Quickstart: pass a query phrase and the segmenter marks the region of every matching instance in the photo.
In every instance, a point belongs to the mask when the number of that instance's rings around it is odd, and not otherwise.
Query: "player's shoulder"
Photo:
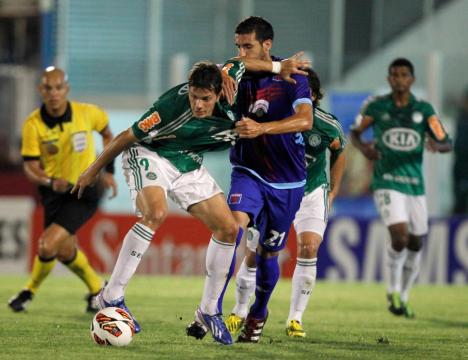
[[[24,126],[29,125],[33,125],[39,122],[41,122],[40,108],[37,108],[32,111],[32,112],[28,114],[24,120],[23,124]]]
[[[318,127],[322,129],[326,132],[336,132],[343,135],[343,130],[341,125],[338,119],[332,114],[318,107],[314,108],[314,123],[313,127]]]
[[[84,102],[73,101],[69,101],[73,111],[83,111],[83,112],[87,111],[100,112],[104,112],[105,114],[105,110],[101,107],[95,104]]]
[[[414,106],[421,109],[428,109],[432,110],[433,109],[433,105],[429,102],[428,101],[413,94],[411,94],[412,98],[414,102]]]

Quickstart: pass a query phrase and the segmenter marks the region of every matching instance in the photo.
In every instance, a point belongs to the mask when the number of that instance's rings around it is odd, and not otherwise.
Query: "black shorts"
[[[51,188],[40,186],[39,191],[44,209],[44,229],[53,223],[60,225],[64,228],[71,234],[75,234],[77,230],[91,218],[97,210],[102,192],[98,191],[98,186],[86,188],[81,199],[78,199],[76,194],[70,194],[68,190],[66,193],[56,193]]]

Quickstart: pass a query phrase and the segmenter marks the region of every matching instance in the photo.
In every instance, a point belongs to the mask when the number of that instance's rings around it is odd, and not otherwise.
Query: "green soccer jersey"
[[[153,105],[132,127],[133,132],[143,146],[168,160],[182,173],[188,172],[199,168],[203,160],[203,154],[209,151],[223,150],[229,147],[235,142],[237,135],[233,130],[235,118],[235,114],[227,102],[223,101],[217,103],[213,115],[209,117],[201,118],[194,117],[191,110],[188,94],[188,83],[184,83],[171,89],[162,95]],[[231,60],[226,63],[224,69],[238,84],[245,70],[245,66],[241,61]]]
[[[306,147],[307,177],[305,189],[305,194],[310,193],[318,187],[322,185],[328,185],[326,170],[326,150],[328,149],[332,152],[337,154],[343,151],[346,144],[346,140],[341,126],[338,120],[331,114],[317,107],[314,109],[313,128],[303,133]]]
[[[372,182],[372,190],[383,189],[392,189],[410,195],[421,195],[425,194],[422,166],[425,137],[426,133],[438,142],[448,141],[448,136],[441,124],[433,108],[428,102],[420,100],[411,94],[408,105],[401,107],[396,107],[391,94],[372,98],[363,108],[360,116],[367,116],[373,119],[372,123],[376,149],[381,153],[381,158],[375,161]]]

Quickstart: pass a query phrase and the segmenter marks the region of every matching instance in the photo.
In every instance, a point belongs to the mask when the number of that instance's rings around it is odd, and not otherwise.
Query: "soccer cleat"
[[[268,311],[267,316],[263,319],[256,319],[248,315],[245,322],[237,341],[240,342],[247,342],[258,343],[261,336],[265,324],[268,317]]]
[[[401,303],[403,311],[403,315],[404,314],[406,318],[411,319],[415,318],[415,313],[411,306],[406,302],[404,302],[402,301]]]
[[[237,334],[242,328],[245,321],[245,319],[233,313],[231,313],[227,318],[225,321],[226,326],[229,332],[233,335]]]
[[[94,313],[98,311],[100,309],[97,304],[97,295],[100,293],[96,294],[90,294],[92,293],[85,295],[85,299],[87,303],[86,312]]]
[[[195,313],[195,318],[186,328],[186,332],[187,336],[191,336],[194,337],[199,340],[203,339],[207,332],[208,332],[208,328],[204,325],[203,321],[199,316],[198,307]]]
[[[387,294],[388,305],[388,310],[395,315],[400,316],[398,315],[403,315],[404,311],[401,304],[400,295],[398,292],[394,292],[390,294]]]
[[[306,337],[306,333],[303,328],[302,324],[299,321],[295,320],[291,320],[287,323],[286,332],[287,336],[292,337],[299,337],[303,338]]]
[[[222,318],[221,314],[210,315],[203,313],[198,307],[195,313],[195,321],[197,321],[201,324],[208,330],[211,332],[212,336],[215,341],[225,345],[229,345],[233,344],[232,338]]]
[[[103,309],[107,307],[117,307],[122,309],[126,311],[131,317],[133,321],[135,328],[135,333],[139,333],[141,330],[141,328],[139,324],[131,312],[126,305],[124,299],[124,297],[121,297],[115,300],[108,302],[103,298],[103,291],[102,289],[96,297],[96,301],[95,302],[98,308],[99,309]]]
[[[33,297],[33,293],[29,290],[25,289],[20,291],[17,295],[10,298],[8,302],[8,306],[15,312],[20,312],[25,311],[27,306],[28,306],[29,302],[31,302]]]

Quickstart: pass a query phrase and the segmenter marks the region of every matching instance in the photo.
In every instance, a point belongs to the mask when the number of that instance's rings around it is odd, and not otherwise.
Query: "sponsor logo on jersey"
[[[146,174],[146,178],[150,180],[155,180],[157,179],[157,175],[153,172],[147,172]]]
[[[384,132],[382,136],[383,143],[389,148],[394,150],[405,151],[410,151],[416,149],[420,145],[421,139],[419,133],[412,129],[406,128],[394,128]]]
[[[440,141],[444,139],[446,135],[444,130],[437,116],[433,115],[428,119],[428,123],[431,130],[436,138],[436,139]]]
[[[418,124],[422,122],[423,120],[423,114],[420,112],[414,112],[412,115],[412,119],[414,123]]]
[[[229,63],[225,65],[222,69],[223,72],[227,74],[229,73],[229,71],[234,65],[233,63]]]
[[[150,131],[153,127],[161,122],[161,119],[158,112],[156,111],[138,123],[138,128],[142,130],[142,131],[146,133]]]
[[[187,84],[186,84],[180,88],[178,92],[178,95],[184,95],[188,93],[189,89],[189,85]]]
[[[240,204],[242,199],[242,194],[240,193],[234,193],[236,194],[231,194],[229,195],[229,199],[228,203],[231,204]]]
[[[261,117],[268,112],[269,107],[269,103],[268,101],[264,99],[259,99],[261,100],[258,100],[253,104],[249,107],[249,112],[254,114],[258,117]]]
[[[319,146],[321,143],[321,136],[317,134],[311,134],[313,135],[309,136],[308,141],[310,145],[310,146],[315,147]]]
[[[235,141],[237,140],[238,134],[234,132],[235,131],[229,129],[215,134],[211,136],[214,140],[217,140],[223,142],[228,142],[232,144],[230,145],[234,145]]]

